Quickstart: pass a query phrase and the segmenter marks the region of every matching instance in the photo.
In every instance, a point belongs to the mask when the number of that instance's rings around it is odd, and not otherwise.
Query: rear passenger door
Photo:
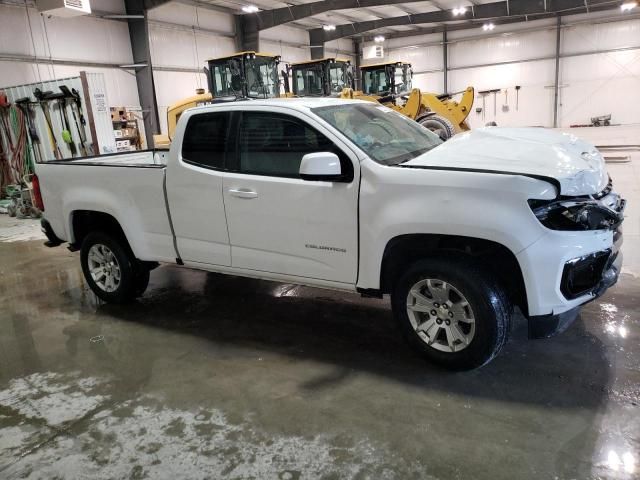
[[[237,131],[237,151],[229,165],[231,172],[225,174],[223,190],[226,209],[233,267],[354,284],[357,272],[357,202],[359,169],[354,169],[355,155],[338,139],[334,138],[319,125],[312,126],[302,114],[286,109],[279,109],[293,113],[277,113],[273,107],[270,111],[242,111]],[[305,181],[299,177],[300,164],[304,154],[328,151],[339,154],[345,182]]]
[[[231,265],[230,247],[222,193],[223,177],[227,156],[230,154],[228,136],[231,129],[231,113],[226,111],[214,112],[192,113],[186,125],[181,146],[179,140],[172,143],[172,158],[178,158],[168,164],[166,192],[178,251],[182,261],[227,266]]]

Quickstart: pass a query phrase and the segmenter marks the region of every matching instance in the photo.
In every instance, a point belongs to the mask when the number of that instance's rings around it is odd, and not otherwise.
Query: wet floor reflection
[[[436,369],[408,350],[395,328],[386,300],[363,299],[354,295],[292,285],[225,276],[167,266],[153,272],[148,294],[130,306],[102,305],[83,284],[76,254],[29,243],[1,245],[0,307],[0,438],[13,438],[12,444],[0,442],[0,479],[5,465],[16,475],[47,466],[55,477],[58,459],[73,451],[81,467],[91,470],[107,461],[114,477],[127,476],[135,466],[123,452],[135,452],[149,463],[138,466],[151,477],[179,464],[189,474],[197,473],[196,465],[226,469],[243,463],[249,470],[229,470],[251,476],[258,462],[270,458],[275,478],[282,472],[299,471],[311,476],[329,465],[370,478],[580,478],[634,478],[638,468],[640,377],[639,280],[627,275],[608,295],[586,307],[579,321],[560,337],[543,341],[527,341],[525,321],[516,318],[511,340],[500,357],[483,370],[454,374]],[[21,456],[63,427],[71,429],[40,452]],[[270,440],[288,453],[280,458],[268,447]],[[126,425],[141,424],[134,432]],[[163,428],[153,427],[154,416]],[[291,442],[301,445],[297,454]]]

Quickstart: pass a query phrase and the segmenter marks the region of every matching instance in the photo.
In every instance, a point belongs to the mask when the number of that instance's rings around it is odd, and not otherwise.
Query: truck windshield
[[[390,108],[374,104],[363,104],[347,103],[347,104],[313,108],[313,112],[345,135],[370,157],[376,162],[386,165],[396,165],[411,160],[443,143],[438,136],[422,126]]]

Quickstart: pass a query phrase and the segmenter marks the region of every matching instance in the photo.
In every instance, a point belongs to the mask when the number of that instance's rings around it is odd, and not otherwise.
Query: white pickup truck
[[[51,246],[67,242],[78,250],[88,286],[106,302],[125,302],[143,294],[152,268],[163,262],[216,272],[358,292],[368,297],[390,294],[393,312],[410,343],[433,362],[458,370],[478,367],[493,359],[507,340],[514,305],[528,318],[530,337],[547,337],[565,328],[577,316],[580,306],[600,295],[618,279],[622,258],[619,252],[624,201],[614,193],[600,153],[592,146],[572,136],[541,129],[484,128],[460,134],[445,143],[423,127],[386,107],[366,102],[331,99],[271,99],[209,105],[188,110],[181,117],[169,153],[148,152],[44,163],[36,166],[44,230]]]

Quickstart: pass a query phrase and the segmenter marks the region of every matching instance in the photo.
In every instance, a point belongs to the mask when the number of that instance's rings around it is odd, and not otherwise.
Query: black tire
[[[456,131],[453,123],[446,118],[438,115],[431,115],[424,117],[420,118],[417,120],[420,124],[438,135],[442,140],[446,140],[450,138],[455,135]]]
[[[441,256],[415,262],[395,284],[392,294],[392,307],[394,315],[410,345],[430,361],[448,369],[457,370],[468,370],[480,367],[493,359],[507,342],[511,324],[512,306],[505,291],[485,269],[471,259],[450,255]],[[467,346],[457,351],[441,351],[429,345],[415,330],[410,320],[407,305],[410,289],[423,279],[434,279],[446,282],[459,291],[467,300],[475,319],[474,333]],[[435,337],[441,334],[441,330],[436,327],[438,333]]]
[[[80,256],[83,273],[86,281],[93,292],[100,298],[108,303],[120,304],[129,302],[141,294],[140,289],[141,284],[139,274],[137,269],[138,263],[125,240],[109,234],[101,232],[94,232],[87,235],[82,244]],[[92,277],[90,271],[88,258],[90,250],[94,245],[105,245],[113,254],[120,270],[120,276],[119,283],[113,291],[107,291],[100,287]],[[148,273],[146,282],[148,282]]]

